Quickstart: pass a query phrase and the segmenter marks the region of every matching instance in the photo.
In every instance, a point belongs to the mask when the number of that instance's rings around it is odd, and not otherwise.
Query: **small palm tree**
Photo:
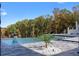
[[[45,46],[47,49],[48,43],[50,43],[50,41],[53,36],[49,34],[44,34],[40,36],[38,36],[38,40],[39,39],[45,42]]]

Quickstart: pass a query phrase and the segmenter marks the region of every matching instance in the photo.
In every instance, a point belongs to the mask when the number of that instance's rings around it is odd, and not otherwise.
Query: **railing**
[[[63,34],[53,34],[54,37],[55,35],[55,39],[60,40],[64,40],[68,41],[79,42],[79,35],[75,35]]]
[[[79,35],[72,34],[74,35],[68,34],[51,34],[54,36],[58,36],[69,37],[79,37]]]

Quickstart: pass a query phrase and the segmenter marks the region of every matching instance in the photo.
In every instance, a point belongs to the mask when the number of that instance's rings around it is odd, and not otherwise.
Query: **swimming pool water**
[[[10,46],[19,44],[30,43],[38,42],[41,41],[36,38],[2,38],[1,41],[2,46],[3,45],[7,45],[8,46],[9,45]],[[57,37],[57,36],[52,39],[55,40],[61,39],[61,40],[65,38],[63,37]]]
[[[4,45],[9,45],[10,46],[19,44],[30,43],[39,42],[39,40],[35,40],[32,38],[4,38],[6,39],[1,39],[1,44]]]

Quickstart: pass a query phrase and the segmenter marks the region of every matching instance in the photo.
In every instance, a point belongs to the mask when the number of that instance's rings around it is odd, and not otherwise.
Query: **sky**
[[[39,16],[46,15],[50,14],[48,15],[52,15],[52,12],[54,8],[61,8],[59,9],[67,8],[68,10],[72,10],[72,7],[79,4],[79,2],[3,2],[5,3],[1,3],[1,9],[0,7],[1,17],[1,27],[3,27],[3,28],[8,26],[8,25],[16,23],[18,21],[20,21],[26,19],[32,19],[38,17]]]

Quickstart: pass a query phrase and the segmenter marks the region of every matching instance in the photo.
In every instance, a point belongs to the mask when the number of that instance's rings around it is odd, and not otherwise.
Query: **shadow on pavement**
[[[64,52],[54,55],[55,56],[79,56],[79,47],[71,50],[69,50]]]
[[[22,46],[16,46],[18,47],[14,47],[6,48],[8,47],[4,48],[1,48],[1,56],[45,56],[32,50],[24,47]]]

